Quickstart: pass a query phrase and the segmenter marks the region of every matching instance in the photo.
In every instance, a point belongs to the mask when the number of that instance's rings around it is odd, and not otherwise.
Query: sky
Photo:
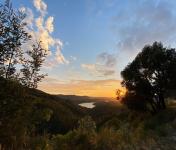
[[[147,44],[151,44],[155,41],[161,41],[165,46],[172,47],[176,46],[176,0],[12,0],[13,5],[15,8],[25,12],[27,16],[25,20],[28,24],[27,31],[33,36],[33,40],[27,44],[30,44],[34,41],[41,40],[44,48],[48,50],[48,55],[42,71],[48,74],[48,75],[39,86],[39,89],[52,94],[68,94],[83,95],[101,97],[115,97],[116,89],[120,88],[121,77],[120,73],[127,64],[133,60],[138,52]]]

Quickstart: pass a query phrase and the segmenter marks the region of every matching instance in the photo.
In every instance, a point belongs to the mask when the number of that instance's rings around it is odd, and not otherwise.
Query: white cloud
[[[48,18],[45,23],[45,26],[49,33],[52,33],[54,30],[54,24],[53,26],[54,17],[50,17],[52,16],[48,17]]]
[[[25,21],[28,25],[27,29],[26,29],[28,33],[30,33],[32,36],[32,40],[28,43],[25,46],[28,48],[37,41],[41,41],[42,47],[47,50],[48,54],[47,61],[46,59],[46,64],[53,64],[50,66],[52,67],[56,66],[58,64],[67,64],[69,63],[68,59],[67,61],[61,51],[63,46],[63,44],[61,40],[52,36],[52,32],[54,31],[54,17],[52,16],[46,16],[47,12],[47,4],[42,0],[33,0],[33,4],[39,13],[39,15],[34,15],[34,14],[30,8],[28,8],[22,7],[20,10],[26,13],[26,17]],[[50,63],[48,62],[52,60],[52,63]]]
[[[44,18],[41,16],[35,19],[35,24],[38,29],[42,29],[43,27]]]
[[[47,9],[47,5],[44,1],[40,0],[33,0],[34,5],[37,10],[43,15],[45,15]]]
[[[61,52],[60,47],[61,46],[57,46],[56,53],[56,59],[58,63],[61,63],[64,64],[62,63],[69,64],[69,61],[65,59],[65,58]]]

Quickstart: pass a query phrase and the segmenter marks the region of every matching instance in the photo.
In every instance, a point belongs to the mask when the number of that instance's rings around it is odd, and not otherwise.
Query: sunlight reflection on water
[[[80,106],[88,108],[94,108],[95,106],[95,102],[86,102],[88,103],[83,103],[77,104]]]

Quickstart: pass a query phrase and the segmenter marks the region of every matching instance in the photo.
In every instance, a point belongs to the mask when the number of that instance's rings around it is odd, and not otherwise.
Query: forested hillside
[[[37,149],[54,150],[66,149],[70,150],[74,148],[75,150],[90,149],[100,150],[104,149],[106,150],[127,149],[153,149],[158,148],[166,150],[175,149],[176,125],[176,113],[175,106],[173,103],[168,106],[169,108],[154,116],[149,113],[139,113],[130,111],[117,103],[101,103],[92,109],[86,109],[74,104],[68,100],[65,100],[38,90],[30,89],[19,84],[14,81],[8,81],[2,78],[0,79],[0,97],[1,101],[0,106],[1,106],[0,113],[0,137],[1,149]]]

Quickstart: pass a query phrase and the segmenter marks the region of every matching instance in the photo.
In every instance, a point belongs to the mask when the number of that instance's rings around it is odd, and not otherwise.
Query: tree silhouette
[[[34,44],[31,50],[27,51],[27,53],[29,57],[28,59],[23,61],[23,69],[21,69],[21,71],[23,74],[23,76],[21,80],[23,85],[24,85],[30,88],[37,88],[37,84],[47,75],[43,74],[40,74],[40,70],[42,66],[44,61],[47,54],[45,49],[42,48],[41,43],[42,42],[40,42],[35,45],[36,44]]]
[[[46,50],[42,48],[41,42],[37,42],[37,44],[32,45],[31,49],[27,51],[24,47],[22,48],[23,44],[31,40],[31,35],[27,32],[25,27],[28,25],[24,22],[24,20],[26,16],[23,12],[19,11],[13,9],[10,0],[6,0],[4,5],[0,5],[0,77],[2,77],[8,79],[14,79],[20,82],[21,84],[26,86],[30,88],[37,88],[37,84],[46,76],[44,74],[40,74],[40,70],[45,60],[46,54]]]
[[[7,79],[13,78],[15,75],[16,69],[16,65],[21,62],[22,56],[23,56],[23,52],[21,48],[21,45],[29,40],[32,37],[25,31],[24,27],[26,26],[26,23],[24,23],[25,14],[20,11],[15,11],[12,7],[10,0],[6,0],[4,5],[1,5],[0,8],[0,76],[2,76]]]
[[[127,88],[128,92],[127,91],[126,95],[122,100],[122,102],[132,109],[148,110],[154,113],[166,108],[165,99],[167,94],[169,90],[174,89],[176,89],[176,75],[175,77],[176,71],[176,53],[175,49],[163,47],[162,43],[158,42],[154,42],[153,45],[146,45],[142,50],[131,63],[127,65],[123,71],[121,73],[122,79],[123,77],[122,85]]]

